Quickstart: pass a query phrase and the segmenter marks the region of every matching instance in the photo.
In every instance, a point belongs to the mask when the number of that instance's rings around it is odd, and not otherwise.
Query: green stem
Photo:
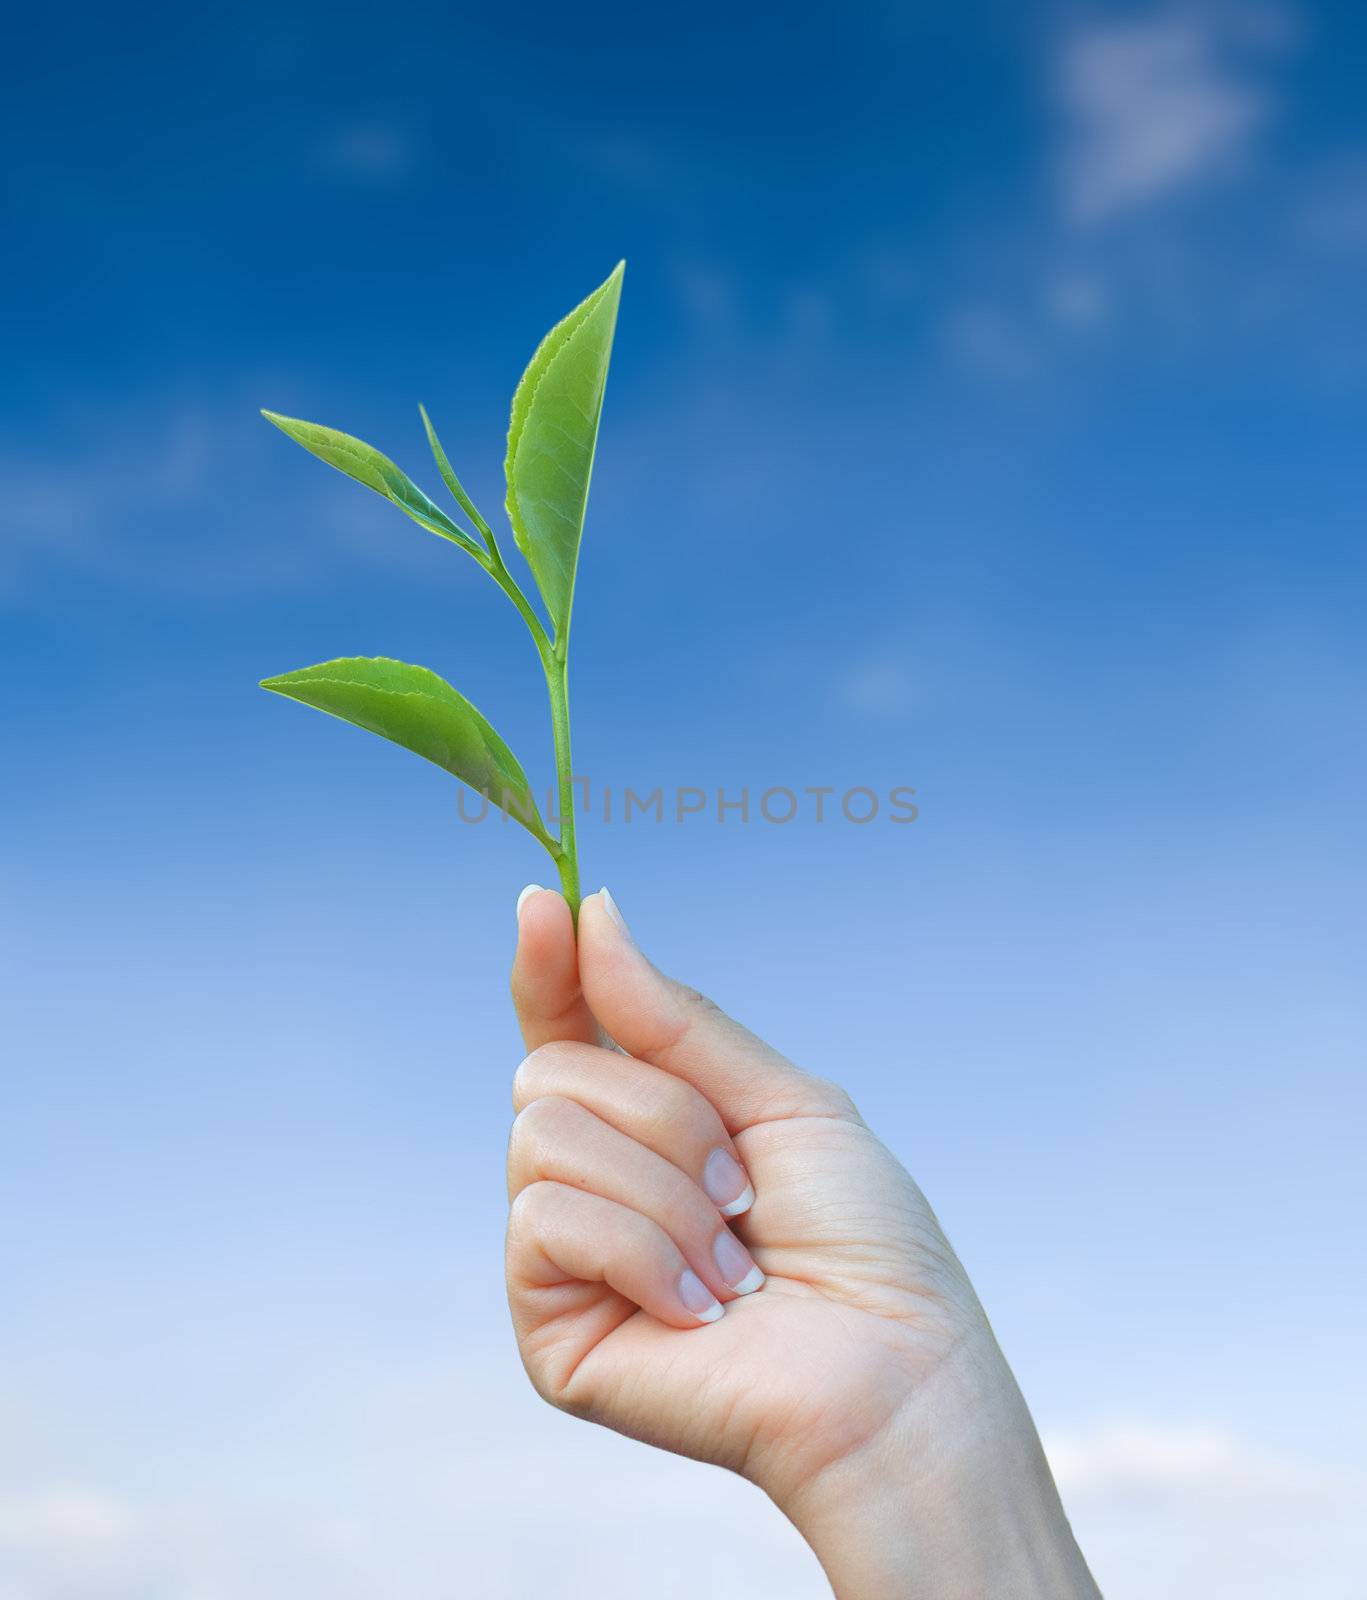
[[[475,521],[485,529],[489,547],[488,558],[476,557],[513,603],[530,631],[542,663],[549,693],[558,783],[560,827],[559,843],[542,838],[560,874],[562,890],[576,923],[581,896],[575,832],[574,796],[567,681],[567,637],[559,637],[553,645],[547,630],[504,563],[496,540],[476,514]]]
[[[571,750],[566,657],[562,646],[544,651],[542,656],[549,694],[558,782],[560,831],[559,850],[555,857],[561,880],[562,891],[576,921],[581,897],[575,830],[575,803]]]
[[[507,570],[496,544],[491,543],[490,559],[482,564],[494,580],[506,593],[526,623],[544,663],[551,648],[549,637],[544,626],[515,580]]]

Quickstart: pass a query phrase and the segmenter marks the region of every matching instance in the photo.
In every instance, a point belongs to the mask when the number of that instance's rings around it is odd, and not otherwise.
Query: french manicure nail
[[[723,1316],[724,1308],[692,1270],[686,1268],[679,1280],[679,1297],[686,1310],[702,1323],[714,1322]]]
[[[748,1182],[742,1168],[725,1148],[717,1148],[707,1157],[702,1176],[703,1189],[725,1217],[738,1216],[750,1208],[755,1198],[753,1187]]]
[[[713,1253],[719,1272],[726,1283],[737,1295],[746,1295],[760,1288],[765,1280],[764,1275],[729,1229],[723,1228],[714,1241]]]
[[[630,930],[609,890],[604,886],[599,892],[604,908],[620,932],[629,942],[634,943]]]
[[[519,894],[516,904],[516,916],[520,921],[520,915],[524,904],[530,895],[541,891],[542,885],[532,883],[525,886]]]

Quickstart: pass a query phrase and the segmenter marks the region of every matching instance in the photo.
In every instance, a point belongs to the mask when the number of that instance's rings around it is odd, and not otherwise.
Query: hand
[[[842,1600],[1097,1594],[1069,1532],[1031,1422],[970,1284],[921,1192],[836,1085],[802,1072],[694,992],[662,976],[637,949],[606,891],[583,902],[577,947],[567,905],[555,892],[524,895],[512,989],[529,1054],[516,1073],[509,1164],[508,1290],[519,1347],[533,1385],[554,1405],[665,1449],[734,1469],[764,1488],[811,1542]]]

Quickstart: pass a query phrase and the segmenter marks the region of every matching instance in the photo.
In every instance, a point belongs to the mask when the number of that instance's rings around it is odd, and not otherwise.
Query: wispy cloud
[[[1274,111],[1275,99],[1259,70],[1268,55],[1283,49],[1291,37],[1289,28],[1272,28],[1276,12],[1236,11],[1165,15],[1136,21],[1089,23],[1064,36],[1057,61],[1057,92],[1068,130],[1058,161],[1057,180],[1066,218],[1075,225],[1089,227],[1149,206],[1239,169],[1251,154],[1256,136]]]
[[[998,306],[982,303],[955,307],[943,318],[942,329],[950,354],[962,365],[995,382],[1010,383],[1033,377],[1040,369],[1041,351],[1037,338],[1021,321]]]
[[[419,1407],[392,1396],[379,1408],[372,1437],[359,1415],[351,1418],[359,1467],[340,1474],[321,1458],[307,1478],[317,1492],[243,1500],[239,1493],[130,1494],[71,1483],[0,1495],[0,1594],[66,1600],[125,1600],[148,1593],[281,1600],[357,1600],[398,1591],[417,1600],[441,1600],[457,1592],[507,1600],[544,1589],[574,1600],[624,1600],[639,1589],[638,1563],[648,1552],[681,1554],[704,1526],[707,1549],[692,1562],[665,1561],[651,1584],[662,1600],[680,1600],[708,1586],[770,1600],[814,1600],[824,1589],[815,1562],[777,1512],[731,1476],[572,1424],[499,1389],[483,1401],[438,1382]],[[1128,1600],[1159,1592],[1173,1600],[1282,1596],[1298,1587],[1339,1600],[1356,1592],[1355,1529],[1365,1507],[1363,1480],[1268,1449],[1219,1426],[1132,1421],[1101,1424],[1050,1438],[1047,1451],[1078,1534],[1109,1598]]]
[[[735,337],[740,323],[740,305],[734,274],[715,261],[694,255],[676,257],[669,264],[669,275],[676,298],[693,327],[707,334]]]
[[[1048,1444],[1048,1456],[1061,1489],[1066,1495],[1151,1504],[1157,1498],[1198,1496],[1204,1501],[1247,1505],[1266,1500],[1284,1504],[1288,1497],[1318,1502],[1364,1496],[1364,1483],[1346,1480],[1307,1463],[1252,1445],[1228,1428],[1206,1424],[1175,1426],[1132,1421],[1108,1423],[1089,1431],[1055,1435]]]
[[[318,583],[318,574],[375,562],[416,572],[427,571],[425,541],[406,538],[379,498],[357,490],[336,474],[304,471],[259,419],[253,399],[206,401],[163,395],[154,403],[128,401],[114,414],[90,404],[75,408],[55,432],[60,448],[0,454],[0,601],[16,599],[53,569],[76,569],[133,589],[216,595],[287,590]],[[274,385],[263,381],[258,392],[270,394]]]
[[[146,1568],[143,1532],[131,1507],[121,1499],[87,1487],[55,1486],[0,1498],[0,1594],[18,1599],[77,1596],[120,1597],[133,1593],[128,1580]]]
[[[138,1600],[151,1594],[211,1600],[366,1600],[398,1593],[408,1600],[449,1600],[457,1594],[504,1600],[551,1592],[565,1600],[629,1600],[639,1594],[642,1563],[658,1559],[649,1588],[663,1600],[689,1600],[699,1592],[736,1592],[760,1600],[816,1600],[827,1591],[815,1562],[785,1518],[735,1477],[560,1418],[530,1395],[520,1372],[481,1351],[481,1388],[431,1372],[397,1383],[377,1373],[341,1406],[353,1447],[343,1462],[301,1439],[281,1447],[256,1480],[140,1481],[136,1489],[78,1478],[6,1494],[5,1485],[34,1475],[0,1439],[0,1596],[12,1600]]]
[[[38,1548],[49,1546],[60,1549],[107,1549],[128,1542],[136,1521],[128,1506],[110,1495],[82,1488],[58,1487],[0,1499],[0,1548]]]
[[[858,713],[875,716],[901,713],[911,708],[915,701],[917,687],[910,663],[904,652],[885,652],[850,663],[839,672],[833,686],[833,700],[839,706]]]
[[[338,129],[325,142],[322,153],[324,167],[335,176],[356,183],[384,186],[396,184],[408,178],[417,164],[419,156],[419,144],[411,129],[394,122],[375,120],[351,124]]]
[[[1048,1438],[1046,1450],[1075,1528],[1108,1600],[1137,1600],[1158,1592],[1174,1600],[1211,1600],[1218,1596],[1271,1600],[1296,1591],[1343,1600],[1356,1593],[1360,1563],[1358,1531],[1367,1512],[1367,1479],[1264,1446],[1220,1425],[1116,1421]]]
[[[1103,277],[1095,271],[1064,269],[1055,273],[1045,287],[1044,298],[1047,313],[1054,323],[1065,330],[1086,331],[1101,327],[1109,320],[1111,309],[1111,292]]]
[[[0,595],[15,589],[32,564],[56,559],[88,566],[101,566],[110,552],[101,535],[127,517],[184,514],[199,506],[212,456],[209,431],[198,417],[181,415],[160,428],[154,424],[130,437],[106,427],[95,442],[74,427],[64,431],[63,440],[70,450],[61,461],[45,461],[31,455],[0,462]]]
[[[1367,152],[1357,152],[1335,162],[1307,183],[1298,210],[1297,219],[1301,233],[1311,244],[1357,256],[1367,247]]]
[[[1051,138],[1040,148],[1041,202],[1024,228],[1017,219],[974,264],[984,286],[972,300],[957,299],[941,315],[942,346],[956,365],[1000,386],[1033,391],[1071,349],[1079,352],[1120,329],[1137,309],[1169,317],[1210,271],[1210,255],[1222,249],[1220,233],[1180,210],[1180,202],[1239,177],[1263,183],[1256,201],[1271,205],[1280,174],[1269,137],[1284,99],[1278,73],[1300,41],[1300,28],[1290,10],[1249,0],[1172,0],[1150,12],[1124,19],[1076,16],[1055,33],[1043,59],[1038,91],[1057,113]],[[1352,170],[1306,214],[1302,233],[1351,239],[1361,227],[1361,189]],[[1249,281],[1247,261],[1220,271]]]

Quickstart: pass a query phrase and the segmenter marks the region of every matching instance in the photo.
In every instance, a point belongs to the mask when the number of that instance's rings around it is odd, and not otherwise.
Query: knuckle
[[[664,1180],[661,1199],[664,1215],[670,1219],[671,1228],[684,1232],[710,1230],[715,1210],[689,1178],[677,1169],[672,1169],[670,1176]]]
[[[553,1042],[540,1045],[523,1058],[513,1075],[513,1103],[520,1110],[538,1096],[538,1086],[547,1080],[562,1052],[562,1045]]]
[[[545,1181],[536,1181],[523,1188],[511,1201],[509,1211],[509,1238],[533,1236],[537,1233],[555,1199],[556,1184]]]
[[[679,997],[686,1008],[691,1012],[708,1016],[718,1015],[721,1011],[720,1006],[706,995],[694,987],[685,984],[679,986]]]
[[[631,1259],[637,1262],[646,1262],[663,1253],[677,1253],[667,1232],[650,1218],[638,1213],[630,1212],[628,1216],[624,1232],[624,1246]]]
[[[831,1080],[814,1076],[811,1080],[812,1091],[820,1097],[830,1115],[852,1120],[860,1120],[858,1111],[850,1095],[842,1087]]]
[[[510,1150],[517,1156],[528,1156],[551,1147],[560,1139],[569,1121],[574,1119],[574,1108],[570,1102],[558,1096],[545,1095],[532,1098],[525,1103],[514,1118],[510,1135]]]

